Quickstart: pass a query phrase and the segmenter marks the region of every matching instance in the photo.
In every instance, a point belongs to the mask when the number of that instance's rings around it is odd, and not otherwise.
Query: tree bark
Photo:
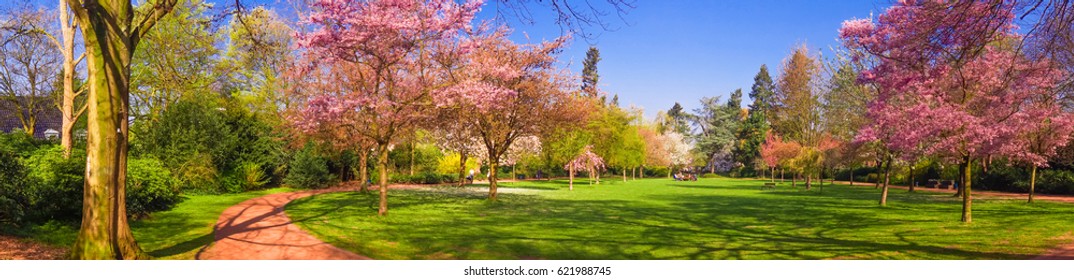
[[[962,193],[963,202],[962,217],[962,222],[967,223],[972,223],[972,194],[971,190],[972,178],[972,159],[967,156],[962,159],[965,163],[963,166],[963,185],[959,188]]]
[[[645,173],[644,169],[644,165],[640,166],[639,167],[639,178],[644,179]]]
[[[912,163],[910,166],[909,186],[909,192],[914,192],[915,190],[916,185],[915,174],[915,167]]]
[[[466,155],[465,151],[460,151],[460,158],[459,177],[459,181],[457,185],[458,186],[460,187],[465,185],[466,183],[467,170],[466,169],[467,153]]]
[[[497,165],[499,164],[493,163],[490,159],[489,184],[489,200],[497,200]]]
[[[881,192],[880,205],[885,207],[889,190],[889,185],[890,173],[891,165],[893,161],[889,155],[884,166],[884,175],[882,188]]]
[[[412,143],[411,143],[410,147],[409,166],[409,174],[410,176],[414,176],[414,166],[415,166],[414,162],[415,152],[415,148],[416,144]]]
[[[155,23],[175,6],[177,0],[163,0],[156,3],[138,24],[134,24],[135,10],[129,1],[116,1],[83,3],[77,0],[67,0],[68,7],[72,9],[83,35],[87,57],[88,114],[87,161],[83,199],[83,215],[79,234],[71,251],[73,257],[81,259],[134,259],[146,257],[135,241],[128,225],[126,206],[126,181],[130,69],[131,58],[140,39]]]
[[[360,192],[364,193],[368,192],[368,184],[369,180],[368,171],[368,161],[369,151],[363,148],[360,154],[359,165],[360,163],[359,169],[360,181],[361,179],[360,186]]]
[[[65,0],[59,0],[59,17],[62,42],[58,42],[58,46],[64,59],[63,64],[63,76],[62,80],[63,92],[62,100],[60,106],[62,116],[61,125],[61,146],[64,158],[70,158],[73,145],[73,134],[74,124],[84,111],[80,110],[76,111],[74,107],[75,100],[78,94],[74,88],[74,72],[78,61],[74,56],[74,42],[75,32],[77,27],[75,23],[70,17],[70,11]]]
[[[850,177],[850,186],[853,186],[854,184],[854,168],[850,168],[850,173],[849,171]]]
[[[388,164],[388,145],[386,142],[379,145],[377,152],[378,152],[377,167],[379,171],[379,201],[378,216],[386,216],[388,212],[387,190],[388,186],[388,174],[387,170]]]
[[[1035,183],[1037,167],[1035,164],[1031,167],[1031,178],[1028,197],[1028,203],[1033,203],[1034,201]]]
[[[622,171],[622,176],[624,184],[626,181],[627,183],[627,177],[626,168],[623,168]]]
[[[574,171],[574,165],[572,164],[571,163],[568,167],[569,177],[569,190],[573,191],[573,187]]]
[[[784,169],[780,169],[780,174],[781,178],[780,183],[781,183],[785,182],[784,171]]]
[[[964,180],[966,176],[964,172],[967,170],[967,167],[962,165],[967,164],[964,162],[959,164],[959,177],[956,181],[956,183],[963,183],[960,185],[964,186],[965,184]],[[963,187],[959,186],[961,187],[956,187],[956,193],[953,195],[956,197],[963,197]]]

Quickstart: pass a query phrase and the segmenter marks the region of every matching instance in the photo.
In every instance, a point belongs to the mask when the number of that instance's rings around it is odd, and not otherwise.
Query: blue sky
[[[622,105],[636,105],[644,108],[648,117],[654,116],[657,111],[669,109],[676,101],[689,109],[697,108],[699,98],[707,96],[721,96],[722,101],[732,91],[738,88],[748,91],[761,64],[767,64],[773,75],[777,75],[780,63],[793,47],[805,42],[811,50],[828,52],[830,46],[838,46],[837,31],[843,21],[852,18],[868,18],[870,13],[879,14],[890,2],[885,0],[871,1],[720,1],[638,1],[636,8],[627,15],[625,21],[610,19],[617,30],[605,32],[592,43],[600,49],[602,61],[597,67],[601,76],[600,87],[611,94],[618,94]],[[551,38],[559,35],[560,31],[550,19],[531,25],[513,24],[516,32],[526,32],[532,38]],[[589,43],[577,37],[570,48],[562,54],[561,60],[570,61],[572,71],[579,73]],[[747,96],[743,106],[750,102]]]
[[[779,64],[794,46],[804,43],[812,50],[826,53],[830,46],[837,46],[837,30],[845,19],[869,17],[870,13],[879,14],[891,1],[887,0],[839,1],[765,0],[747,1],[715,0],[683,1],[637,0],[635,8],[621,20],[613,15],[607,18],[614,30],[602,32],[600,36],[588,41],[577,36],[560,58],[562,64],[579,74],[586,49],[591,43],[600,49],[602,60],[598,66],[602,89],[610,94],[618,94],[622,105],[635,105],[644,108],[649,118],[679,102],[688,109],[696,108],[700,98],[707,96],[721,96],[723,100],[732,91],[740,87],[747,92],[760,65],[767,64],[774,75],[778,75]],[[536,1],[529,1],[535,17],[535,24],[523,24],[517,21],[507,21],[515,31],[514,40],[526,43],[524,34],[530,36],[529,42],[551,39],[560,35],[562,31],[551,18],[551,12]],[[286,0],[245,0],[285,9],[289,7]],[[495,6],[485,6],[480,17],[486,18],[495,15]],[[54,1],[30,0],[52,8]],[[206,0],[224,6],[232,0]]]

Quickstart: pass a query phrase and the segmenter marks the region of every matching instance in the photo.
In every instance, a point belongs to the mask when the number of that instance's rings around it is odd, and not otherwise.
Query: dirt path
[[[65,248],[61,248],[49,246],[34,242],[20,239],[15,237],[0,235],[0,260],[55,260],[62,259],[65,255],[67,251]]]
[[[357,187],[347,185],[326,189],[273,194],[247,200],[225,210],[214,227],[215,243],[197,254],[196,259],[215,260],[231,259],[250,260],[260,259],[279,260],[353,260],[370,258],[337,248],[316,238],[305,232],[292,222],[284,212],[284,207],[293,200],[317,194],[347,191],[356,191]],[[392,185],[391,189],[426,187],[414,185]]]

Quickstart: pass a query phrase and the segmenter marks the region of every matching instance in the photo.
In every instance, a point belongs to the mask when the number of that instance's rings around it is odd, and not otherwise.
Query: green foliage
[[[389,161],[397,172],[393,173],[400,173],[405,172],[409,174],[412,161],[415,174],[419,173],[436,172],[441,158],[445,156],[442,151],[434,145],[422,143],[408,143],[404,145],[397,145],[394,150],[389,152]]]
[[[595,136],[589,131],[578,129],[558,129],[542,139],[541,159],[544,170],[556,172],[563,169],[564,165],[582,152],[585,146],[589,144],[591,139]]]
[[[290,166],[289,172],[284,180],[285,184],[295,188],[321,188],[326,186],[333,179],[329,172],[326,159],[318,154],[315,147],[311,144],[307,144],[304,148],[296,152]]]
[[[636,127],[630,125],[635,118],[619,107],[610,106],[604,108],[597,117],[592,119],[585,128],[589,135],[589,142],[593,145],[594,152],[606,160],[607,165],[622,168],[627,168],[639,166],[644,162],[645,150],[645,145],[637,131]],[[576,156],[579,152],[574,152],[571,157]]]
[[[433,184],[452,183],[458,181],[458,174],[420,173],[414,175],[402,174],[391,174],[389,180],[391,183],[408,184]]]
[[[729,170],[734,166],[730,155],[735,144],[736,137],[741,121],[741,102],[742,92],[740,88],[730,94],[730,98],[725,104],[721,104],[718,97],[706,97],[701,99],[702,107],[695,111],[695,121],[700,130],[699,134],[695,135],[696,146],[701,156],[695,157],[696,160],[701,160],[703,166],[714,167],[722,172]]]
[[[733,156],[735,161],[743,165],[747,171],[753,171],[758,164],[760,157],[760,148],[765,139],[770,128],[768,120],[767,113],[771,107],[770,101],[775,89],[772,79],[768,72],[766,65],[762,65],[759,71],[754,78],[754,83],[749,94],[750,98],[754,101],[749,105],[748,115],[742,123],[737,131],[736,142],[733,149]]]
[[[241,163],[235,173],[241,184],[243,192],[244,191],[256,190],[266,185],[269,181],[269,177],[259,164],[246,162],[248,163]]]
[[[49,142],[46,141],[37,140],[20,129],[15,129],[8,133],[0,132],[0,151],[7,151],[19,158],[23,158],[27,157],[40,146]]]
[[[589,97],[595,97],[599,95],[598,85],[599,81],[599,74],[597,68],[597,64],[601,61],[599,49],[594,46],[590,46],[586,53],[586,57],[583,62],[581,91]]]
[[[257,164],[266,175],[284,164],[283,145],[273,127],[243,107],[225,100],[215,100],[210,97],[197,100],[183,100],[171,105],[155,120],[136,122],[132,129],[136,137],[132,142],[132,153],[140,157],[153,157],[161,160],[168,169],[173,170],[183,190],[203,193],[226,192],[246,189],[246,185],[235,188],[236,178],[226,179],[237,175],[239,179],[250,170],[240,170]]]
[[[153,212],[171,209],[175,205],[181,201],[180,193],[172,175],[160,160],[149,158],[128,159],[127,180],[127,213],[133,218],[144,217]]]
[[[69,159],[63,159],[63,149],[57,145],[53,145],[40,148],[23,161],[29,170],[28,176],[36,183],[30,186],[28,193],[35,221],[51,220],[76,221],[81,217],[86,158],[85,151],[78,149],[73,150]]]
[[[12,152],[0,148],[0,227],[19,224],[23,219],[27,209],[28,203],[23,192],[27,188],[28,182],[25,169],[19,162],[16,157]]]

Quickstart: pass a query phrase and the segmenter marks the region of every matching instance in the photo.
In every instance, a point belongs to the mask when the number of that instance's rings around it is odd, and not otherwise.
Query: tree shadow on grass
[[[920,229],[899,227],[911,223],[921,223],[933,228],[944,228],[935,218],[918,215],[904,217],[878,214],[877,207],[860,204],[873,200],[864,194],[838,194],[834,197],[818,199],[805,194],[771,192],[754,196],[730,196],[717,194],[691,195],[653,193],[640,200],[562,200],[522,194],[503,194],[498,202],[487,202],[483,196],[444,192],[406,191],[396,193],[391,199],[394,219],[378,219],[371,213],[355,208],[338,208],[347,205],[361,204],[363,197],[348,195],[315,197],[294,202],[300,213],[324,213],[335,208],[333,218],[346,217],[348,222],[334,220],[303,226],[330,243],[375,258],[406,259],[529,259],[536,258],[559,259],[822,259],[826,258],[905,259],[924,258],[955,259],[1026,259],[1034,256],[1014,253],[977,251],[961,248],[958,243],[941,240],[943,232],[924,232]],[[945,209],[928,207],[885,210],[890,212],[911,211],[941,212]],[[736,188],[690,184],[682,187]],[[853,233],[864,230],[873,235],[857,236]],[[858,204],[847,204],[844,200],[859,200]],[[876,232],[877,228],[893,230]]]

